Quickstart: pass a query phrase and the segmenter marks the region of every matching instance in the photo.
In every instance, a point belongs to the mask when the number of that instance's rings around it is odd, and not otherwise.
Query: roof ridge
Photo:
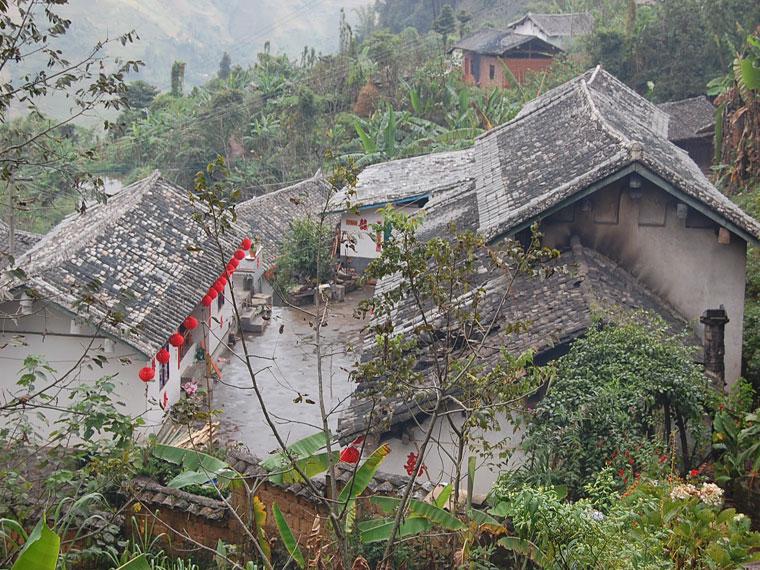
[[[594,101],[587,83],[585,79],[581,79],[579,83],[581,92],[590,110],[592,115],[607,133],[614,138],[618,139],[620,143],[628,147],[630,154],[638,160],[642,151],[642,146],[638,143],[633,141],[610,123],[599,110]]]

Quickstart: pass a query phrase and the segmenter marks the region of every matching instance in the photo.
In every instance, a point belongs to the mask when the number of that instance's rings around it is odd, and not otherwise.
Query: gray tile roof
[[[479,276],[475,286],[482,288],[485,293],[479,304],[480,323],[495,323],[475,364],[489,370],[497,364],[501,347],[515,355],[531,348],[539,356],[557,346],[578,338],[590,327],[595,317],[622,309],[642,309],[653,310],[665,318],[674,329],[682,330],[687,325],[670,306],[645,288],[640,282],[610,259],[592,250],[583,248],[578,240],[574,238],[572,247],[549,265],[557,270],[544,280],[521,273],[517,275],[510,291],[506,291],[512,276],[493,269],[477,272]],[[433,396],[422,388],[433,378],[433,358],[425,346],[419,350],[418,369],[423,372],[424,384],[409,393],[395,395],[387,392],[387,385],[380,379],[359,384],[347,409],[338,420],[339,437],[345,442],[367,429],[369,411],[374,405],[375,415],[371,421],[382,431],[388,431],[392,426],[406,422],[423,413]],[[422,318],[413,300],[406,296],[394,308],[391,317],[395,334],[403,336],[420,326]],[[376,348],[373,335],[367,335],[364,342],[362,360],[371,359]],[[376,295],[392,290],[399,282],[396,276],[379,282]],[[427,314],[427,321],[437,328],[443,324],[435,315]],[[468,306],[471,298],[465,294],[456,304],[460,309]],[[507,325],[523,322],[525,329],[515,331]],[[499,303],[506,294],[507,301],[499,310]]]
[[[43,237],[39,234],[16,229],[14,232],[16,250],[15,257],[19,257],[40,240]],[[0,266],[6,266],[8,261],[10,239],[9,234],[9,227],[4,221],[0,221]]]
[[[668,115],[598,67],[545,94],[527,105],[515,119],[481,136],[475,144],[475,163],[480,230],[489,240],[505,234],[539,217],[548,210],[611,175],[629,166],[639,165],[671,185],[674,190],[705,206],[708,211],[754,238],[760,237],[760,225],[714,187],[684,151],[668,140]]]
[[[591,14],[583,12],[579,13],[549,14],[550,13],[529,13],[519,20],[510,24],[510,28],[528,20],[532,20],[548,37],[563,37],[585,35],[591,33],[594,27],[594,20]]]
[[[147,356],[154,355],[199,303],[206,291],[224,270],[215,243],[193,218],[201,206],[191,203],[187,191],[168,182],[157,171],[148,177],[124,188],[105,203],[92,206],[83,214],[70,215],[16,261],[28,275],[27,285],[46,299],[81,315],[85,309],[79,302],[85,294],[92,300],[83,315],[98,324],[108,312],[118,311],[123,317],[120,323],[104,322],[101,329],[120,338]],[[232,231],[221,238],[226,260],[230,258],[245,234],[241,228],[233,226]]]
[[[282,243],[289,231],[293,220],[303,218],[311,218],[317,220],[321,212],[330,210],[330,204],[334,203],[334,194],[331,186],[319,172],[313,177],[298,183],[240,203],[235,208],[238,224],[246,228],[256,243],[263,245],[263,264],[268,269],[279,255]],[[338,220],[336,216],[328,216],[326,223],[332,225],[336,224]]]
[[[715,108],[705,95],[681,100],[659,104],[660,109],[670,116],[668,138],[672,141],[681,141],[696,138],[708,137],[712,136],[715,125]]]
[[[458,49],[485,55],[492,55],[503,56],[507,52],[530,43],[533,50],[543,50],[549,53],[555,53],[562,50],[536,36],[519,34],[511,30],[483,29],[452,44],[451,50]]]
[[[378,206],[424,196],[429,197],[434,193],[447,190],[474,178],[474,161],[472,148],[464,150],[436,153],[385,162],[368,166],[359,174],[354,196],[349,197],[345,189],[336,195],[334,203],[336,208],[345,209],[349,204],[354,207]]]

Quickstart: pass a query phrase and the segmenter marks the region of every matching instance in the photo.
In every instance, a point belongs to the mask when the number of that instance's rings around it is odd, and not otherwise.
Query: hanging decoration
[[[226,286],[228,282],[227,278],[223,275],[219,277],[220,278],[216,281],[219,283],[223,286]]]
[[[202,299],[201,302],[203,306],[208,307],[212,304],[213,300],[207,293]]]
[[[220,294],[224,292],[225,286],[221,284],[219,280],[217,280],[212,287],[216,292]]]
[[[235,257],[232,257],[229,263],[232,264],[236,269],[239,265],[240,261]]]
[[[252,246],[253,242],[252,241],[249,237],[245,237],[242,241],[240,247],[244,250],[249,250]]]
[[[235,258],[239,260],[243,260],[246,256],[245,250],[239,249],[235,251],[234,256]]]
[[[218,295],[218,293],[216,289],[212,287],[208,290],[207,295],[208,296],[213,300],[214,298],[215,300]]]
[[[352,446],[348,446],[340,452],[339,460],[345,463],[356,464],[360,460],[361,456],[360,450]]]
[[[139,376],[140,380],[147,383],[153,380],[155,376],[155,370],[151,367],[142,367],[139,372]]]
[[[235,271],[237,269],[237,265],[236,265],[231,262],[229,263],[228,263],[226,267],[226,271],[228,275],[232,275]]]
[[[169,351],[164,348],[163,348],[156,354],[156,359],[160,364],[164,365],[168,363],[170,359],[170,355]]]
[[[169,338],[169,342],[172,346],[176,347],[180,347],[184,344],[185,340],[184,336],[177,332],[177,333],[172,334]]]
[[[195,317],[191,316],[188,316],[184,321],[183,323],[184,327],[188,330],[192,330],[198,327],[198,321]]]

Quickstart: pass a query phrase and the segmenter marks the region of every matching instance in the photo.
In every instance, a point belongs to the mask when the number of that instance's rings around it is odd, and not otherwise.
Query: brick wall
[[[506,64],[519,82],[523,81],[527,72],[536,72],[545,70],[552,65],[553,59],[548,57],[538,58],[517,58],[513,57],[501,58],[494,56],[483,55],[479,57],[474,57],[467,52],[463,59],[463,70],[465,82],[478,85],[485,88],[491,88],[496,87],[505,88],[509,87],[509,78],[505,75],[502,62]],[[479,67],[479,83],[475,78],[475,66]],[[493,68],[493,78],[491,78],[491,68]]]

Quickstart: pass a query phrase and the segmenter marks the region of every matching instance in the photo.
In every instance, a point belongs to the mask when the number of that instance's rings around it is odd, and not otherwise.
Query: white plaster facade
[[[358,270],[363,270],[370,261],[379,257],[382,252],[382,245],[385,238],[384,232],[374,230],[373,226],[383,223],[383,217],[380,211],[386,204],[364,208],[356,212],[342,212],[340,226],[341,235],[340,242],[340,257],[344,258],[348,265]],[[410,216],[418,212],[420,208],[416,206],[397,206],[396,210]]]
[[[629,191],[625,181],[616,182],[544,220],[541,225],[546,246],[566,248],[572,235],[579,235],[584,246],[592,248],[616,261],[662,299],[669,303],[690,322],[697,337],[701,339],[704,330],[698,319],[705,310],[724,306],[730,321],[725,328],[725,362],[726,382],[730,385],[740,376],[744,306],[746,241],[732,233],[730,243],[724,244],[718,241],[718,225],[645,179],[639,197]]]
[[[205,363],[196,364],[196,351],[203,343],[213,356],[225,349],[229,332],[234,329],[234,314],[231,301],[220,302],[221,295],[207,308],[198,304],[191,314],[200,322],[196,329],[185,333],[186,343],[181,349],[165,344],[170,354],[170,361],[163,366],[155,360],[155,355],[145,355],[128,343],[128,337],[118,338],[100,332],[91,324],[50,301],[37,301],[22,314],[18,301],[4,303],[0,308],[3,313],[19,315],[15,320],[3,319],[0,334],[0,357],[3,373],[0,377],[0,401],[5,402],[28,392],[17,385],[25,357],[40,356],[55,370],[51,378],[58,378],[70,369],[75,368],[62,385],[69,387],[50,391],[56,395],[56,407],[66,407],[70,401],[70,387],[81,382],[93,382],[105,376],[111,376],[116,387],[112,400],[123,403],[120,411],[133,417],[142,417],[145,422],[144,433],[152,433],[160,428],[165,412],[180,399],[182,382],[202,373],[206,367]],[[35,427],[43,437],[55,429],[54,422],[61,416],[59,411],[44,409],[46,423],[34,417]],[[138,378],[139,369],[146,366],[155,366],[155,376],[151,382],[145,383]],[[107,359],[102,367],[93,364],[90,357],[103,355]],[[229,299],[229,283],[225,290],[225,299]],[[86,353],[88,357],[77,365],[78,360]],[[34,387],[39,390],[44,385],[38,384]]]

